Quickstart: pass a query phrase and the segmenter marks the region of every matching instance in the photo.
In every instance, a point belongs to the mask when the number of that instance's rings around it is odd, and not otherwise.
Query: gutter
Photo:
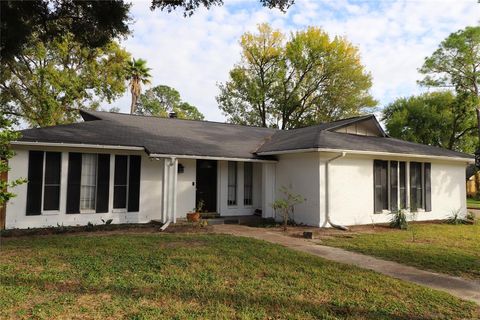
[[[453,157],[445,156],[425,155],[419,154],[397,153],[388,152],[372,151],[364,151],[344,149],[320,148],[307,148],[305,149],[300,149],[277,151],[273,151],[261,152],[257,154],[261,156],[264,155],[276,155],[297,153],[314,152],[333,152],[331,153],[345,152],[350,154],[367,155],[389,156],[393,157],[414,158],[426,158],[442,160],[451,161],[459,161],[467,163],[475,163],[475,159],[471,158]]]
[[[236,161],[250,162],[271,163],[276,163],[279,161],[275,160],[254,159],[248,158],[235,158],[227,157],[209,156],[191,155],[169,154],[157,154],[153,153],[148,156],[151,158],[169,158],[196,159],[215,160]]]
[[[58,143],[45,142],[29,141],[12,141],[11,144],[13,145],[37,146],[58,147],[81,148],[105,149],[123,150],[140,151],[145,151],[144,147],[125,146],[115,145],[108,145],[92,144]]]
[[[333,223],[331,220],[330,215],[330,203],[329,199],[330,195],[329,188],[329,164],[334,161],[340,158],[342,158],[346,156],[346,152],[342,152],[342,153],[334,157],[327,160],[325,164],[325,189],[326,198],[325,196],[326,208],[326,222],[330,224],[333,227],[342,230],[346,231],[350,230],[347,227]]]

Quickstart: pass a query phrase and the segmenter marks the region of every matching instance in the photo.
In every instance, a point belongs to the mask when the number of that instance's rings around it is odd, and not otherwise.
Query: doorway
[[[204,206],[202,211],[207,212],[217,212],[217,160],[202,160],[198,159],[196,162],[196,201],[195,205],[198,206],[199,201],[203,200]]]

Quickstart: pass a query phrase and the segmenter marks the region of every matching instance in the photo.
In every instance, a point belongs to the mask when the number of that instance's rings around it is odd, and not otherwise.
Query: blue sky
[[[476,0],[424,1],[350,1],[297,0],[286,13],[261,7],[258,0],[224,0],[225,5],[207,10],[202,8],[191,17],[185,19],[182,12],[165,13],[158,10],[151,12],[149,1],[134,1],[132,8],[132,35],[120,43],[135,57],[146,59],[152,70],[152,85],[162,84],[171,86],[179,90],[184,100],[197,106],[208,120],[225,121],[224,117],[218,109],[215,98],[218,93],[217,83],[227,81],[230,68],[240,59],[239,37],[246,31],[254,31],[259,23],[267,22],[285,32],[289,32],[311,26],[321,27],[330,34],[344,36],[359,48],[362,62],[373,77],[372,95],[380,102],[380,108],[399,97],[418,93],[427,90],[415,84],[421,77],[416,70],[422,65],[424,57],[431,54],[442,40],[451,33],[470,25],[478,25],[480,21],[480,5]],[[130,93],[112,103],[123,112],[129,112]]]

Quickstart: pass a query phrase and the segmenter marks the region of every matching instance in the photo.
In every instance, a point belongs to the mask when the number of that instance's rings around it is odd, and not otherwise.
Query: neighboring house
[[[390,221],[389,212],[402,208],[412,208],[418,212],[417,220],[441,219],[451,214],[452,210],[466,210],[465,166],[475,161],[470,155],[395,139],[387,136],[373,115],[363,116],[287,131],[222,123],[139,116],[105,112],[81,111],[84,122],[22,131],[23,137],[12,144],[17,155],[10,161],[9,179],[27,177],[29,182],[16,188],[17,197],[7,205],[6,228],[20,228],[65,225],[84,225],[90,222],[98,224],[104,219],[113,219],[113,223],[143,223],[155,220],[174,222],[192,210],[201,199],[205,204],[205,209],[223,216],[251,215],[259,208],[264,218],[275,217],[271,205],[280,194],[279,188],[284,185],[307,200],[295,208],[295,221],[313,226],[329,226],[327,216],[334,223],[344,225],[377,223]]]

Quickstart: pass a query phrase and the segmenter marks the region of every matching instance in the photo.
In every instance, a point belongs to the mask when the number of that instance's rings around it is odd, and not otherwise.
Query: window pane
[[[388,161],[375,160],[374,163],[374,205],[376,213],[381,213],[383,210],[388,209],[388,187],[387,182],[388,176],[387,178]]]
[[[81,181],[80,204],[80,210],[95,210],[95,204],[97,169],[97,154],[82,154],[82,160]]]
[[[229,160],[228,165],[228,205],[236,205],[237,201],[237,163]]]
[[[412,211],[416,211],[418,209],[424,209],[423,202],[423,186],[422,167],[422,163],[415,162],[411,162],[410,165],[410,206]]]
[[[390,164],[390,210],[393,211],[397,211],[398,209],[398,162],[396,161],[391,161]]]
[[[400,209],[406,209],[407,205],[406,181],[406,163],[404,162],[400,162],[399,165],[399,177],[400,197]]]
[[[60,188],[61,166],[61,153],[57,152],[46,152],[45,159],[45,169],[44,192],[44,203],[43,210],[59,210],[60,194]]]
[[[250,162],[245,162],[244,165],[244,205],[252,205],[252,198],[253,172],[253,164]]]
[[[120,155],[115,155],[115,164],[114,187],[114,200],[113,207],[116,209],[123,209],[127,207],[127,192],[128,188],[127,184],[128,162],[128,156]]]
[[[116,209],[122,209],[126,208],[126,202],[127,186],[114,186],[114,192],[113,207]]]

